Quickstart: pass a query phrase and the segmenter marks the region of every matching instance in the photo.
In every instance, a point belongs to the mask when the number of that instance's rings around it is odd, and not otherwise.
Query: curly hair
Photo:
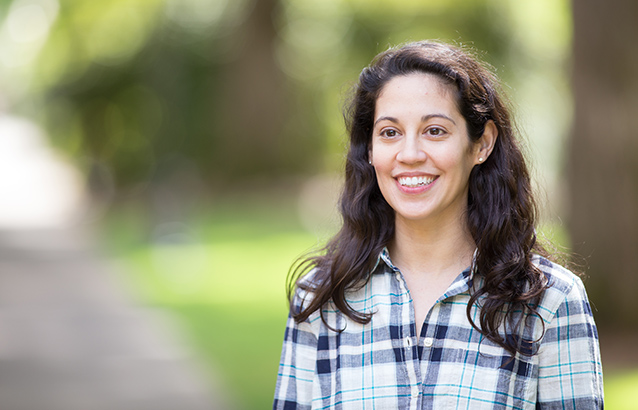
[[[347,302],[345,293],[368,282],[381,250],[392,241],[395,231],[395,213],[381,194],[373,168],[368,165],[376,101],[382,89],[392,78],[417,72],[435,75],[454,89],[458,109],[466,121],[469,138],[474,142],[480,139],[489,120],[494,122],[499,134],[492,152],[485,162],[472,168],[469,180],[466,226],[477,247],[472,269],[484,279],[480,288],[472,290],[466,313],[472,326],[511,353],[529,354],[529,349],[514,338],[498,333],[504,323],[510,330],[520,326],[524,318],[537,313],[534,308],[547,285],[544,275],[532,262],[532,254],[548,255],[536,239],[535,228],[537,211],[533,196],[528,168],[516,137],[509,110],[500,91],[498,79],[487,65],[460,48],[439,42],[425,41],[390,49],[380,54],[362,71],[345,114],[349,143],[345,169],[345,183],[340,199],[340,210],[343,221],[341,229],[316,256],[305,257],[292,267],[288,282],[288,295],[291,305],[295,288],[312,291],[313,298],[301,308],[291,312],[296,321],[302,321],[318,309],[324,320],[322,307],[330,301],[342,314],[359,323],[369,323],[372,314],[355,311]],[[475,323],[470,314],[471,308],[480,301],[479,324]],[[314,278],[310,283],[299,279],[310,270],[314,271]]]

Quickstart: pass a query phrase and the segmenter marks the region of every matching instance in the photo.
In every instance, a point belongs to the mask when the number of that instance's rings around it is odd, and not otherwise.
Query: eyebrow
[[[429,114],[421,117],[421,121],[423,122],[427,122],[429,120],[433,118],[442,118],[447,120],[451,122],[456,126],[456,122],[450,117],[446,115],[442,114]],[[374,126],[375,126],[380,122],[384,120],[386,120],[390,121],[394,123],[398,123],[399,121],[397,118],[388,116],[384,116],[379,118],[374,122]]]

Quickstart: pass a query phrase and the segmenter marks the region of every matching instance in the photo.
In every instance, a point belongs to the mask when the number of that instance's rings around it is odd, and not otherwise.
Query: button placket
[[[411,386],[410,391],[410,409],[416,410],[419,402],[420,390],[420,385],[419,381],[421,377],[419,360],[414,346],[419,343],[418,335],[412,335],[415,326],[409,326],[410,330],[406,329],[402,336],[402,342],[406,357],[405,365],[409,376],[409,382]],[[411,303],[406,303],[410,301],[409,292],[401,273],[398,269],[394,269],[394,276],[405,298],[402,302],[405,302],[404,309],[411,309]],[[407,320],[407,312],[404,310],[402,320],[404,327]]]

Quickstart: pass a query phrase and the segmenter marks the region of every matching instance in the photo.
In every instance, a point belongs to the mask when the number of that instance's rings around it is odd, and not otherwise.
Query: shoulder
[[[299,279],[296,284],[292,302],[292,307],[304,308],[315,299],[316,295],[324,293],[325,290],[331,290],[331,279],[329,273],[315,267]],[[352,304],[353,300],[357,300],[360,296],[366,292],[366,287],[370,287],[373,282],[376,282],[372,279],[378,276],[382,277],[385,275],[373,275],[371,274],[363,279],[354,282],[347,286],[344,292],[347,303]],[[329,300],[324,303],[323,307],[334,308],[332,301]]]
[[[561,308],[569,304],[581,304],[588,303],[587,297],[584,285],[581,279],[568,269],[543,257],[535,254],[532,261],[537,268],[544,274],[547,282],[547,287],[539,303],[539,312],[548,323],[554,317]]]
[[[321,280],[321,275],[317,268],[314,268],[298,279],[294,291],[291,303],[291,308],[295,313],[305,308],[311,303],[315,296],[315,291]]]
[[[574,287],[584,287],[581,279],[571,271],[560,265],[551,261],[544,257],[537,255],[533,255],[532,262],[544,274],[548,282],[548,287],[557,292],[567,294],[571,292]]]
[[[300,278],[297,282],[290,306],[292,315],[310,308],[310,312],[306,320],[316,332],[324,328],[332,330],[337,329],[343,329],[347,326],[356,327],[360,325],[346,313],[341,311],[336,303],[330,298],[326,299],[326,292],[330,291],[329,286],[330,277],[327,273],[315,268]],[[373,313],[377,300],[387,295],[387,275],[372,275],[368,279],[356,282],[344,291],[343,302],[346,306],[361,314],[368,314]],[[319,305],[312,303],[319,300],[323,302]]]
[[[299,279],[296,284],[290,307],[292,314],[296,314],[307,309],[311,309],[306,321],[313,325],[331,316],[330,313],[335,313],[336,310],[331,300],[325,301],[321,305],[317,305],[313,302],[323,300],[321,295],[325,295],[326,291],[327,283],[330,279],[328,274],[315,267]]]

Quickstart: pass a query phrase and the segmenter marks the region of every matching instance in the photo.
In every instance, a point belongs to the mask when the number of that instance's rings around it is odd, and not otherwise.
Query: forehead
[[[391,108],[399,109],[411,107],[417,104],[420,106],[430,106],[433,108],[438,106],[442,109],[448,109],[458,112],[457,95],[455,86],[445,81],[437,75],[425,73],[417,72],[404,75],[395,76],[386,83],[381,89],[376,101],[376,106],[375,113],[380,108],[386,109]]]
[[[436,74],[416,71],[410,73],[395,75],[386,82],[381,89],[380,95],[390,86],[395,85],[398,83],[404,83],[408,82],[412,84],[419,83],[427,83],[431,87],[440,88],[441,91],[452,91],[454,87],[453,85]]]

